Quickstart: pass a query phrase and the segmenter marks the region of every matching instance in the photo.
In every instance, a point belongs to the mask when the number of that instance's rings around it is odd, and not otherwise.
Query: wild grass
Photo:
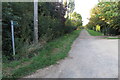
[[[73,42],[78,36],[80,32],[80,30],[77,30],[73,32],[65,35],[53,40],[54,41],[49,42],[41,49],[37,49],[38,54],[35,56],[31,58],[23,58],[23,59],[18,61],[14,61],[10,63],[7,63],[3,64],[3,78],[20,78],[27,75],[32,73],[33,72],[34,72],[39,69],[49,66],[53,64],[56,64],[57,61],[61,59],[63,59],[67,56]]]
[[[95,36],[104,36],[104,34],[101,33],[93,30],[87,30],[90,35]],[[110,36],[112,37],[106,36],[103,38],[106,39],[120,39],[120,37]]]
[[[87,30],[90,35],[95,36],[103,36],[103,34],[99,32],[97,32],[93,30]]]
[[[105,39],[120,39],[119,37],[108,37]]]

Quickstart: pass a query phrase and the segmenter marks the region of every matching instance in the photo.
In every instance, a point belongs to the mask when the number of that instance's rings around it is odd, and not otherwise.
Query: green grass
[[[53,64],[56,64],[57,61],[61,59],[63,59],[67,56],[73,42],[78,36],[80,32],[80,30],[77,30],[69,34],[67,34],[52,41],[47,43],[41,50],[38,50],[39,54],[39,55],[36,56],[31,58],[32,59],[25,59],[18,61],[14,61],[10,63],[4,64],[3,65],[3,77],[6,78],[20,78],[31,73],[36,71],[37,70]]]
[[[93,30],[87,30],[90,35],[95,36],[103,36],[103,34],[99,32],[97,32]]]
[[[104,39],[120,39],[120,38],[116,37],[118,38],[111,37],[108,37]]]
[[[102,33],[94,31],[95,30],[88,30],[90,29],[87,30],[90,35],[95,36],[104,36]],[[120,39],[120,38],[116,37],[106,37],[103,39]]]

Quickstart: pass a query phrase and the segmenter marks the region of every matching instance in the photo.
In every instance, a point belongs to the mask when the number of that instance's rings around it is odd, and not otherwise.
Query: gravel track
[[[43,69],[38,70],[34,73],[25,77],[26,78],[118,78],[118,40],[116,39],[101,39],[98,37],[94,37],[89,35],[89,34],[86,30],[82,30],[79,36],[74,42],[69,53],[68,57],[63,60],[60,61],[56,64]]]

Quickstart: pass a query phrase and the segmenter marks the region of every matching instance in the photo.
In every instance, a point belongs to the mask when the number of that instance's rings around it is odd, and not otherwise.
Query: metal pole
[[[14,35],[14,28],[13,24],[14,26],[12,19],[11,22],[11,26],[12,38],[12,43],[13,51],[13,55],[15,55],[15,48]]]
[[[38,0],[34,0],[34,43],[38,43]]]

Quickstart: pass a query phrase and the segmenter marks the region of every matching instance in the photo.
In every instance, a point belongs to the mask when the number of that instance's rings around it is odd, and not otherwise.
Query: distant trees
[[[67,18],[66,22],[65,23],[66,27],[70,28],[71,29],[66,31],[68,32],[71,32],[74,28],[74,30],[80,28],[82,25],[82,19],[81,15],[75,12],[71,15],[71,18]]]
[[[72,14],[72,21],[73,21],[75,26],[77,27],[82,26],[82,16],[79,14],[75,12]]]
[[[100,31],[104,33],[106,35],[119,35],[120,33],[120,28],[119,30],[120,23],[120,19],[119,18],[120,14],[119,9],[119,3],[117,2],[100,2],[98,5],[91,10],[91,17],[89,23],[88,22],[87,27],[91,29],[96,30],[98,24],[100,27]]]
[[[78,28],[80,26],[82,26],[82,19],[81,15],[75,12],[74,11],[75,7],[75,3],[74,0],[68,0],[70,1],[65,0],[67,1],[63,4],[66,6],[67,9],[66,20],[65,24],[67,28],[68,27],[70,29],[66,29],[66,32],[71,32],[74,28],[74,30]]]

